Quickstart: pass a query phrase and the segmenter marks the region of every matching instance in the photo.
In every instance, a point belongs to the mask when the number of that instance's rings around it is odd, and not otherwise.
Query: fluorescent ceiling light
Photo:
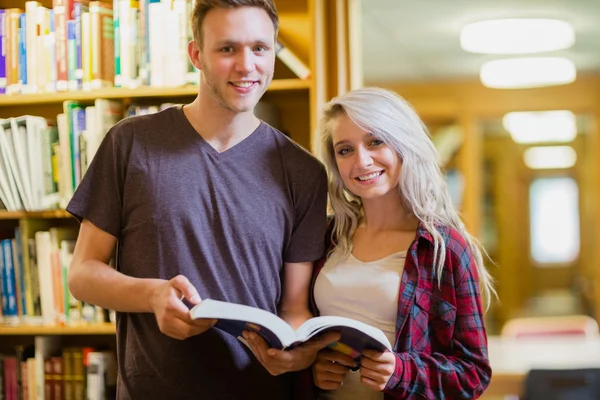
[[[530,112],[513,112],[506,114],[503,118],[503,125],[516,143],[521,143],[525,144],[549,142],[571,142],[576,136],[577,132],[575,115],[571,111],[565,110],[560,110],[556,111]]]
[[[461,30],[460,40],[461,46],[465,51],[476,53],[491,54],[520,54],[546,52],[569,48],[575,43],[575,35],[572,25],[564,21],[552,19],[502,19],[477,22],[467,25]]]
[[[524,157],[524,161],[527,166],[532,169],[563,169],[573,167],[577,159],[577,155],[574,149],[569,146],[552,146],[550,147],[532,147],[525,150]]]
[[[574,64],[569,60],[565,58],[555,57],[535,57],[531,58],[514,58],[489,61],[483,64],[480,71],[480,77],[483,85],[492,88],[506,89],[529,88],[565,84],[573,82],[576,77],[576,70]]]

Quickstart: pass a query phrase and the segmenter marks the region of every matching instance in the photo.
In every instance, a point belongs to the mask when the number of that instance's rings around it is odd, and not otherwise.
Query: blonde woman
[[[312,290],[313,313],[323,315],[337,315],[356,319],[380,328],[393,344],[393,352],[364,351],[359,365],[350,357],[330,349],[321,350],[313,367],[313,381],[320,390],[320,399],[390,399],[394,398],[471,399],[479,397],[487,387],[491,377],[481,297],[489,300],[494,293],[491,277],[484,266],[481,246],[466,230],[452,204],[438,161],[438,155],[419,116],[401,97],[392,92],[377,88],[365,88],[350,92],[331,101],[325,108],[319,130],[322,138],[322,158],[328,170],[330,200],[334,215],[331,225],[331,244],[329,253],[315,268]]]

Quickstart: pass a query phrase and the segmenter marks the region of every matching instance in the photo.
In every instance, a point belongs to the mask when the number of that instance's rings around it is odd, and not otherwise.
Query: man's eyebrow
[[[234,46],[245,45],[245,43],[244,43],[230,39],[224,39],[216,42],[217,47],[218,46]],[[266,46],[268,47],[272,45],[268,40],[263,39],[259,39],[254,41],[250,42],[252,46],[257,45],[261,45]]]

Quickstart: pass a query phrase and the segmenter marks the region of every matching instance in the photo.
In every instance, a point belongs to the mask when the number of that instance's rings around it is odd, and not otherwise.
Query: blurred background
[[[507,320],[518,317],[581,314],[597,317],[598,258],[596,249],[599,205],[598,200],[597,127],[600,74],[600,26],[593,21],[600,15],[600,1],[573,0],[457,1],[368,0],[361,3],[360,22],[354,25],[360,38],[361,68],[362,84],[383,86],[395,90],[413,104],[428,126],[441,155],[455,202],[461,209],[469,227],[482,241],[495,264],[488,266],[496,278],[500,300],[488,314],[488,330],[498,334]],[[522,23],[500,27],[500,33],[483,30],[468,38],[468,28],[477,28],[476,22],[512,19]],[[567,25],[536,26],[534,19],[550,19]],[[523,62],[514,67],[510,64],[493,66],[498,62]]]

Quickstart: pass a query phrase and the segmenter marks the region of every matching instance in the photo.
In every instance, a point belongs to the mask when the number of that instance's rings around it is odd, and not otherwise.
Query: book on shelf
[[[278,316],[264,310],[249,306],[210,299],[202,301],[190,310],[190,315],[192,319],[204,318],[217,320],[216,327],[240,339],[244,330],[258,333],[267,342],[270,347],[280,349],[289,349],[301,344],[322,333],[333,331],[342,333],[338,342],[331,344],[329,347],[358,360],[363,350],[368,348],[381,351],[392,350],[392,346],[384,333],[379,329],[359,321],[349,318],[333,316],[323,316],[311,318],[295,329]]]
[[[291,50],[282,40],[281,38],[278,38],[275,45],[275,50],[277,58],[283,62],[291,71],[301,79],[306,79],[310,78],[311,74],[310,68],[298,57],[296,53]]]

